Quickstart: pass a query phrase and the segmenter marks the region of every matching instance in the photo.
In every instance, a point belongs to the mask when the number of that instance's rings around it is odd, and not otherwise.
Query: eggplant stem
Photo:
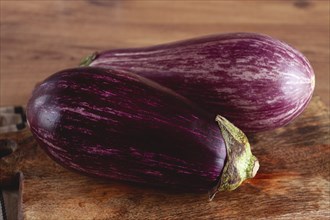
[[[95,52],[94,53],[83,58],[82,59],[80,62],[79,66],[83,67],[88,66],[95,60],[98,54],[99,53]]]
[[[235,126],[225,118],[219,115],[215,119],[219,126],[223,137],[225,142],[227,154],[227,161],[221,174],[220,179],[218,183],[214,188],[210,190],[209,195],[210,202],[214,197],[217,192],[222,191],[231,191],[235,189],[240,186],[243,181],[249,178],[253,178],[256,174],[259,168],[259,163],[256,157],[252,154],[251,150],[250,145],[246,136],[240,129]]]

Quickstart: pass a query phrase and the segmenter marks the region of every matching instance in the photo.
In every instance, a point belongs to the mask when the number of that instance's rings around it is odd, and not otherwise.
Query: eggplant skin
[[[181,189],[191,191],[206,191],[215,186],[223,169],[226,158],[226,145],[215,120],[210,120],[204,112],[179,95],[151,81],[137,75],[113,70],[106,70],[94,67],[70,69],[59,72],[51,76],[35,88],[27,106],[27,117],[30,128],[39,145],[56,161],[65,167],[93,176],[176,189]]]
[[[299,52],[285,43],[265,35],[250,33],[227,33],[229,34],[214,35],[150,47],[140,48],[110,50],[94,54],[82,64],[96,67],[111,68],[130,71],[155,81],[162,85],[172,89],[183,96],[194,102],[213,115],[219,114],[225,117],[245,132],[254,132],[270,130],[287,124],[301,114],[310,100],[315,86],[315,78],[313,70],[307,59]]]

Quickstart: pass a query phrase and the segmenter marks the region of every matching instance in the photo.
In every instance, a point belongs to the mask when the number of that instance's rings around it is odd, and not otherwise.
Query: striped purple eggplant
[[[172,91],[138,75],[120,71],[108,70],[95,68],[80,68],[65,70],[52,75],[36,87],[27,105],[27,116],[29,127],[41,147],[56,161],[65,167],[93,176],[126,181],[162,187],[192,191],[209,191],[211,199],[217,191],[235,189],[247,178],[251,178],[256,174],[259,164],[256,158],[252,155],[248,141],[243,132],[238,129],[223,117],[217,115],[216,120],[197,107],[188,100]]]
[[[156,46],[141,48],[112,50],[94,54],[84,59],[81,65],[128,70],[155,81],[164,86],[170,88],[194,102],[213,115],[220,114],[224,116],[245,132],[252,132],[269,130],[286,125],[295,118],[304,110],[312,96],[315,82],[313,70],[307,59],[301,53],[284,43],[268,36],[251,33],[231,33],[220,35],[210,36]]]

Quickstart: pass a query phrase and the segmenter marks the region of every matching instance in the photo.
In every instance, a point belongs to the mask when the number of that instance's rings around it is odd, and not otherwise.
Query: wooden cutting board
[[[288,126],[272,131],[249,136],[253,152],[258,158],[261,164],[260,169],[255,179],[246,181],[240,188],[232,192],[218,193],[213,201],[209,203],[207,194],[192,194],[172,192],[141,187],[113,181],[104,181],[83,176],[69,171],[56,164],[38,147],[27,130],[22,133],[2,135],[0,139],[10,138],[17,141],[20,147],[13,153],[0,159],[1,180],[3,184],[17,174],[21,179],[22,213],[25,219],[149,219],[194,219],[198,218],[213,219],[222,219],[239,218],[243,219],[258,218],[283,219],[330,219],[330,183],[329,112],[317,96],[312,101],[304,113],[296,120]]]

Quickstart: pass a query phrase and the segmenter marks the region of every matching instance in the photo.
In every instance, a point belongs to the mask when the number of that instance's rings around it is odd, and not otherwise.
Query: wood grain
[[[0,105],[25,104],[36,82],[40,81],[56,71],[77,65],[82,57],[96,50],[144,46],[151,45],[210,34],[241,31],[265,33],[285,41],[292,45],[304,53],[311,62],[316,74],[316,94],[321,96],[322,100],[329,106],[329,1],[325,0],[263,1],[256,0],[242,1],[229,1],[223,0],[215,1],[187,1],[181,0],[168,2],[163,0],[149,1],[124,1],[116,0],[110,1],[96,0],[64,1],[59,0],[47,1],[33,1],[1,0],[1,30]]]
[[[257,1],[250,0],[228,1],[224,0],[204,1],[162,1],[80,0],[72,1],[58,0],[38,1],[0,0],[0,105],[21,105],[26,103],[35,84],[56,71],[77,65],[82,57],[96,50],[145,46],[210,34],[241,31],[265,33],[289,43],[304,53],[311,62],[316,74],[316,93],[329,108],[329,1],[325,0]],[[23,200],[23,213],[26,219],[180,219],[195,218],[248,219],[254,218],[261,219],[330,219],[329,116],[328,111],[318,98],[314,99],[306,111],[293,123],[283,128],[249,137],[255,153],[261,162],[261,167],[256,179],[247,182],[239,189],[230,193],[218,194],[213,202],[207,202],[207,195],[179,194],[113,182],[107,182],[84,177],[66,170],[54,163],[38,148],[28,132],[18,136],[12,133],[7,136],[18,141],[21,148],[9,156],[0,159],[0,185],[6,181],[10,182],[20,170],[24,174]]]
[[[113,181],[105,181],[87,177],[68,171],[55,163],[37,146],[27,129],[18,135],[14,133],[2,135],[0,139],[6,138],[17,141],[20,147],[12,154],[0,159],[0,179],[2,183],[12,177],[18,172],[22,172],[24,176],[23,193],[23,212],[25,219],[160,219],[194,219],[198,218],[209,219],[260,219],[264,218],[275,219],[329,219],[330,191],[330,142],[329,132],[330,124],[328,110],[318,97],[315,97],[301,117],[286,127],[255,135],[249,137],[253,151],[261,163],[261,167],[255,179],[247,181],[237,190],[230,192],[219,193],[212,202],[208,202],[207,194],[192,194],[173,192],[167,192],[163,190],[146,188]]]

